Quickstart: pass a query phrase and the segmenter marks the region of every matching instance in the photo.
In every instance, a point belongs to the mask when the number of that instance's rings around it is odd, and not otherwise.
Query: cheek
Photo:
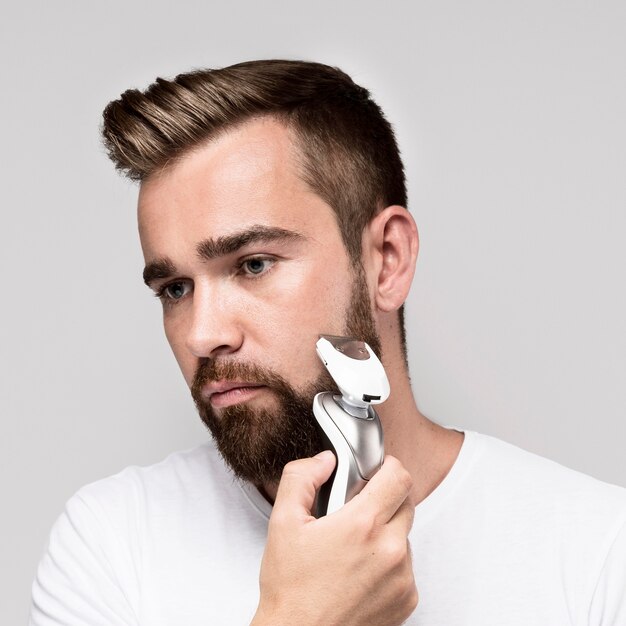
[[[284,374],[297,385],[304,385],[321,372],[322,367],[314,349],[320,333],[331,334],[341,334],[344,328],[345,314],[350,301],[351,285],[339,268],[320,267],[307,270],[302,264],[282,273],[278,282],[262,296],[258,304],[255,326],[262,335],[259,342],[272,363],[280,372],[287,363],[290,370]]]
[[[306,268],[303,263],[285,271],[264,300],[275,325],[286,331],[301,327],[312,332],[319,332],[321,327],[330,323],[338,329],[342,326],[345,309],[349,302],[350,288],[345,279],[341,280],[339,271],[326,268]]]

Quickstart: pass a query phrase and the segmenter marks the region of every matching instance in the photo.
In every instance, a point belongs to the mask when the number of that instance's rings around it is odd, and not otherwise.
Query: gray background
[[[407,166],[411,209],[421,230],[422,248],[408,308],[411,372],[420,408],[436,421],[493,434],[604,480],[626,485],[625,435],[626,375],[626,183],[626,4],[622,2],[533,1],[331,2],[153,2],[27,2],[5,7],[0,34],[2,66],[2,201],[0,232],[1,266],[6,273],[0,323],[2,428],[0,448],[2,502],[0,623],[17,624],[26,620],[31,581],[50,528],[67,498],[80,486],[134,464],[154,463],[173,450],[192,446],[207,438],[161,331],[160,308],[139,280],[142,266],[134,215],[136,188],[115,176],[99,145],[98,128],[102,107],[125,89],[196,67],[216,67],[251,58],[283,57],[312,59],[339,65],[373,93],[395,126]]]

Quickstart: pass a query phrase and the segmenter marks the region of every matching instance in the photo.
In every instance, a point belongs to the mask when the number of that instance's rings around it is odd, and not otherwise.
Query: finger
[[[273,511],[281,516],[302,518],[311,516],[316,492],[329,478],[335,466],[335,456],[331,451],[327,450],[311,458],[301,459],[288,463],[285,467],[278,488]]]
[[[381,468],[369,481],[362,491],[343,507],[351,514],[361,514],[373,516],[375,524],[383,525],[390,521],[407,498],[412,487],[412,479],[409,473],[395,457],[387,455]],[[351,509],[356,509],[356,511],[349,511]]]
[[[403,533],[405,537],[409,534],[413,524],[415,512],[415,507],[408,496],[398,509],[386,526],[399,530],[397,531]]]

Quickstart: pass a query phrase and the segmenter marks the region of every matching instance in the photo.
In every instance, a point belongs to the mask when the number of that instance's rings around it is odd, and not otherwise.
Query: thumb
[[[283,518],[289,518],[302,520],[311,516],[316,492],[322,484],[328,480],[335,466],[335,456],[330,450],[326,450],[311,458],[301,459],[288,463],[284,468],[275,499],[273,516],[276,512]]]

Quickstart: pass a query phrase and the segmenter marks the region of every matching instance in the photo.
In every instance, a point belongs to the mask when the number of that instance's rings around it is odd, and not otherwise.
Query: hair
[[[344,244],[354,268],[361,265],[361,241],[364,228],[382,208],[392,205],[407,206],[404,169],[392,128],[366,89],[358,85],[340,69],[319,63],[285,60],[259,60],[236,64],[222,69],[203,69],[177,75],[173,80],[159,78],[144,91],[130,89],[107,105],[103,113],[102,137],[107,153],[119,171],[132,180],[143,181],[170,166],[194,148],[232,127],[255,117],[271,116],[282,122],[293,134],[301,159],[299,175],[334,210]],[[398,314],[403,352],[406,361],[406,342],[403,306]]]

